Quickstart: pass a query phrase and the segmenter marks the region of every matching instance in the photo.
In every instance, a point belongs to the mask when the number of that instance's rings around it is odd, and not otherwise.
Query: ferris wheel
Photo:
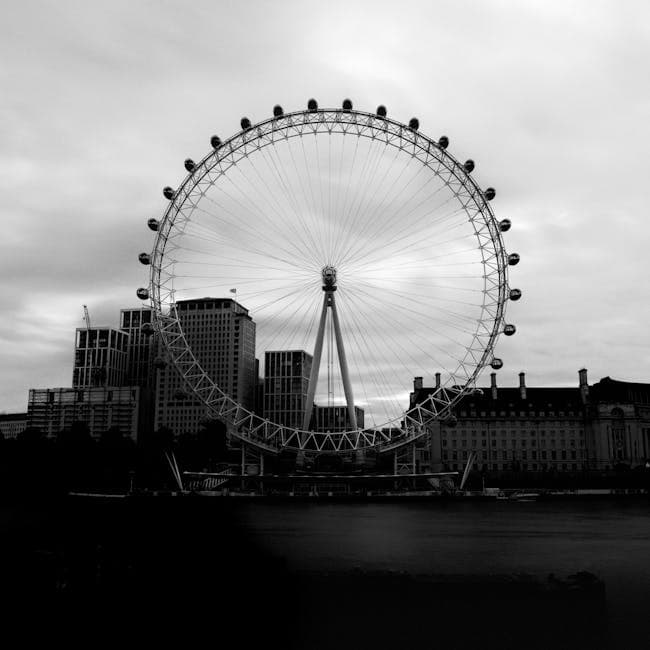
[[[421,132],[416,117],[407,124],[390,119],[383,105],[373,113],[354,110],[349,99],[339,108],[320,108],[312,98],[305,110],[287,113],[275,105],[272,117],[254,124],[247,118],[241,119],[241,130],[228,139],[211,137],[212,150],[199,162],[185,159],[186,176],[176,190],[166,186],[163,192],[169,203],[161,219],[148,219],[149,228],[156,233],[152,253],[141,253],[140,262],[150,266],[150,287],[137,289],[138,298],[151,301],[155,328],[170,360],[196,398],[228,426],[233,435],[266,451],[294,450],[318,453],[344,453],[367,448],[391,450],[423,436],[431,419],[448,417],[459,399],[474,388],[481,370],[488,365],[497,370],[504,362],[493,354],[499,334],[514,335],[516,326],[505,322],[506,303],[520,299],[522,291],[508,287],[508,267],[519,262],[517,253],[507,254],[501,236],[511,225],[508,219],[497,220],[490,205],[495,189],[481,189],[471,175],[475,165],[471,159],[461,163],[448,152],[449,138],[432,139]],[[188,342],[177,304],[208,295],[235,300],[254,319],[261,376],[267,352],[305,351],[311,367],[301,369],[302,388],[295,389],[301,414],[299,424],[273,420],[261,407],[234,398],[204,369],[205,363]],[[313,408],[337,409],[344,426],[334,430],[315,427]],[[434,377],[436,383],[425,399],[410,404],[409,389],[414,377]]]

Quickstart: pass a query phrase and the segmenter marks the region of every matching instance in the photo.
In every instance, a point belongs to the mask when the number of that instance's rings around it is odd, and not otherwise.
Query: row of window
[[[498,413],[498,417],[504,417],[508,416],[513,417],[579,417],[582,415],[573,411],[557,411],[552,410],[548,411],[530,411],[500,410]],[[460,410],[460,417],[475,417],[479,416],[483,418],[487,417],[487,411],[482,411],[478,412],[474,410],[467,411],[465,410]],[[489,417],[497,417],[497,411],[489,411]]]
[[[587,468],[583,463],[557,463],[553,464],[545,463],[523,463],[518,467],[524,471],[543,471],[547,470],[562,471],[579,471]],[[513,467],[512,463],[484,463],[477,468],[482,471],[512,471]],[[444,466],[444,471],[461,471],[464,467],[456,463],[451,463]]]
[[[528,450],[522,450],[516,454],[516,458],[522,460],[538,460],[536,459],[557,461],[558,460],[575,460],[579,458],[586,458],[586,450],[571,450],[570,452],[566,450],[540,450],[542,451],[531,450],[529,455]],[[480,458],[487,461],[490,457],[493,460],[500,459],[504,461],[515,459],[515,453],[506,451],[499,452],[493,451],[490,453],[484,451],[480,453]],[[465,451],[461,452],[453,451],[452,452],[442,451],[442,461],[453,460],[468,460],[469,453]]]
[[[490,432],[492,436],[498,435],[505,436],[509,434],[512,436],[519,435],[521,436],[528,435],[532,437],[538,436],[545,437],[547,433],[546,429],[532,430],[523,430],[511,427],[498,430],[494,429]],[[573,435],[582,435],[585,429],[573,427],[568,430],[551,428],[548,431],[548,435],[556,435],[565,436],[566,434]],[[443,428],[441,431],[442,437],[459,437],[457,436],[467,437],[470,432],[467,430],[459,430]],[[471,432],[471,437],[477,437],[478,433],[474,428]],[[481,430],[481,436],[486,437],[488,433],[487,430]],[[521,428],[526,427],[525,423],[521,423]]]

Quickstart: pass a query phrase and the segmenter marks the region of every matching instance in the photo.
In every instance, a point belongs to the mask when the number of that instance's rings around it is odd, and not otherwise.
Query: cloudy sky
[[[166,207],[161,188],[181,181],[183,159],[206,155],[212,133],[228,136],[237,131],[243,114],[255,121],[268,117],[275,102],[296,111],[311,97],[335,107],[347,96],[363,111],[384,103],[397,120],[418,116],[422,133],[449,136],[453,155],[477,161],[476,180],[497,189],[494,210],[514,223],[506,238],[507,250],[519,252],[523,260],[511,273],[511,284],[524,290],[524,299],[510,307],[509,319],[519,327],[516,337],[500,339],[498,352],[506,364],[498,381],[511,386],[523,369],[530,385],[575,385],[579,367],[588,367],[591,382],[607,375],[624,380],[650,381],[649,183],[646,161],[650,143],[650,7],[646,2],[463,2],[286,2],[115,2],[5,2],[0,29],[0,187],[2,194],[0,252],[0,411],[25,411],[29,387],[70,386],[75,328],[82,324],[82,304],[88,304],[93,324],[117,325],[119,308],[139,305],[134,290],[147,282],[136,254],[151,247],[152,238],[144,223]]]

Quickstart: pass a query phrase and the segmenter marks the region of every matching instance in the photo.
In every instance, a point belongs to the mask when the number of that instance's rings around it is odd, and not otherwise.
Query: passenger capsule
[[[492,200],[495,196],[496,193],[494,189],[490,187],[486,189],[484,194],[486,199],[488,200]]]
[[[439,139],[438,144],[440,148],[445,149],[448,147],[449,143],[449,139],[448,137],[443,135]]]
[[[142,300],[147,300],[149,297],[149,292],[147,288],[142,288],[142,287],[137,289],[136,293],[137,297],[141,299]]]
[[[173,200],[175,195],[175,194],[174,190],[170,187],[168,186],[163,189],[163,193],[165,197],[169,200]]]
[[[516,288],[510,290],[509,295],[510,300],[516,301],[520,299],[522,295],[522,293],[520,289]]]
[[[413,117],[409,122],[409,126],[412,130],[417,131],[419,127],[419,121],[417,118]]]
[[[508,218],[501,220],[499,223],[499,227],[502,232],[507,232],[511,227],[511,222]]]
[[[318,111],[318,105],[316,100],[312,98],[308,102],[307,106],[309,111],[314,112]]]
[[[468,173],[470,173],[474,170],[475,166],[475,164],[473,160],[470,159],[465,162],[463,166],[464,170]]]
[[[502,368],[503,367],[503,363],[502,359],[498,358],[493,358],[490,365],[493,369],[497,370]]]
[[[383,105],[379,105],[376,110],[377,117],[384,118],[387,116],[387,110],[385,106]]]
[[[187,395],[184,391],[179,389],[180,390],[176,390],[173,394],[173,399],[181,401],[186,399]]]
[[[511,324],[506,324],[504,327],[503,333],[507,336],[511,336],[515,334],[516,330],[516,329],[515,325]]]
[[[184,161],[184,166],[186,170],[190,173],[194,171],[196,167],[194,162],[192,159],[188,158]]]
[[[140,262],[144,265],[149,265],[151,262],[151,258],[150,254],[144,252],[139,254],[138,258]]]
[[[153,325],[150,323],[145,323],[141,326],[140,330],[145,336],[149,336],[153,335],[154,331]]]
[[[353,106],[352,101],[349,99],[344,99],[342,103],[342,107],[344,111],[348,111],[352,110]]]
[[[151,219],[148,219],[147,224],[150,230],[154,231],[158,231],[159,227],[159,223],[157,219],[153,218],[149,218]]]
[[[508,264],[513,266],[519,263],[520,259],[520,258],[519,254],[515,253],[513,253],[508,255]]]
[[[275,105],[273,108],[273,113],[274,117],[282,117],[284,113],[283,112],[283,108],[279,105]]]
[[[215,149],[219,148],[222,144],[222,140],[219,136],[213,135],[211,138],[210,143],[211,141],[211,146]]]
[[[250,120],[246,117],[243,117],[240,121],[240,123],[242,130],[247,130],[251,128],[251,124]]]
[[[156,357],[153,363],[154,367],[158,369],[163,369],[167,366],[167,362],[161,357]]]
[[[456,416],[452,414],[447,418],[443,421],[445,425],[454,428],[457,424],[457,420]]]

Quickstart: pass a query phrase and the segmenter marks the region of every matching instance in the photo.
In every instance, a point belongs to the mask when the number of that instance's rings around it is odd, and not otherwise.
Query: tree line
[[[232,461],[227,448],[225,426],[217,421],[206,421],[195,434],[175,436],[173,431],[163,427],[156,431],[145,433],[135,442],[117,427],[111,427],[96,437],[92,436],[86,422],[76,421],[53,437],[46,437],[38,428],[28,427],[14,439],[5,439],[0,436],[0,494],[5,495],[34,495],[54,496],[72,491],[123,492],[150,489],[177,489],[167,458],[173,451],[181,470],[203,471],[213,468],[217,464]]]

